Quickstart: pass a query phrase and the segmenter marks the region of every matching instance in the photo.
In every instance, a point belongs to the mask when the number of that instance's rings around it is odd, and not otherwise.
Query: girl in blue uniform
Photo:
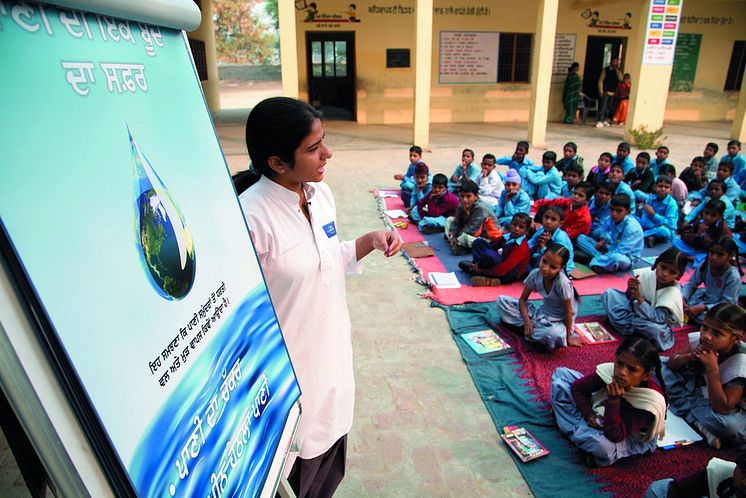
[[[640,337],[627,337],[616,351],[614,362],[597,365],[594,373],[583,376],[578,372],[564,367],[557,368],[552,375],[551,394],[552,407],[559,429],[569,437],[571,441],[586,453],[586,463],[590,466],[609,466],[621,458],[656,451],[658,438],[664,433],[666,408],[665,388],[655,382],[653,374],[661,375],[661,362],[656,349],[648,340]]]

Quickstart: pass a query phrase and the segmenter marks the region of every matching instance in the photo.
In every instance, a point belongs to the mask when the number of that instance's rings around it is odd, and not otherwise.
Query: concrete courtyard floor
[[[348,472],[336,496],[345,497],[378,496],[384,497],[449,496],[487,497],[532,496],[500,439],[453,341],[444,313],[419,296],[425,289],[412,281],[409,268],[402,257],[385,258],[375,253],[366,259],[363,275],[348,277],[348,300],[353,326],[353,343],[357,388],[355,421],[349,439]],[[326,140],[334,154],[327,166],[326,179],[335,194],[341,236],[348,239],[382,226],[370,188],[397,188],[393,175],[406,169],[412,134],[411,126],[360,125],[352,122],[325,121]],[[499,157],[512,154],[516,140],[526,139],[526,123],[505,124],[433,124],[431,130],[431,143],[423,158],[433,172],[450,173],[459,161],[462,148],[473,148],[479,158],[488,151]],[[671,161],[679,171],[711,141],[726,145],[730,123],[667,123],[665,143],[672,149]],[[561,154],[563,143],[574,140],[590,168],[603,150],[614,153],[623,136],[622,128],[549,124],[547,146]],[[223,111],[214,116],[218,133],[232,172],[246,168],[248,160],[244,143],[245,110]],[[540,160],[543,150],[532,149],[529,154],[534,161]]]

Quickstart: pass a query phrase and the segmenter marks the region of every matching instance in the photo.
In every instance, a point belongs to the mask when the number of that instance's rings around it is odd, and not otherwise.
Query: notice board
[[[495,83],[497,79],[497,68],[499,41],[499,32],[463,32],[441,31],[440,35],[439,54],[439,83]]]
[[[677,40],[675,53],[669,89],[668,91],[691,92],[693,89],[702,37],[702,34],[679,33]]]
[[[3,165],[0,171],[1,255],[12,268],[68,388],[68,394],[111,481],[121,472],[122,483],[114,492],[144,496],[258,496],[265,491],[286,421],[301,394],[209,114],[183,31],[175,29],[38,3],[4,1],[0,3],[0,74]]]

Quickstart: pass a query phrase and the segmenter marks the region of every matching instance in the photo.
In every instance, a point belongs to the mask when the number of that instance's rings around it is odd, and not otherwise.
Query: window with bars
[[[724,87],[724,91],[740,91],[744,72],[744,68],[746,65],[746,41],[735,41],[729,65]]]
[[[313,77],[347,77],[347,45],[345,41],[313,41],[311,44],[311,68]]]
[[[530,77],[531,58],[532,44],[532,35],[524,33],[500,33],[498,61],[497,82],[530,82]]]

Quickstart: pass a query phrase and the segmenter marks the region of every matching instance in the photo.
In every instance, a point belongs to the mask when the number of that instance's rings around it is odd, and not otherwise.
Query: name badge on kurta
[[[328,238],[330,238],[338,234],[337,233],[336,227],[334,221],[322,226]]]

